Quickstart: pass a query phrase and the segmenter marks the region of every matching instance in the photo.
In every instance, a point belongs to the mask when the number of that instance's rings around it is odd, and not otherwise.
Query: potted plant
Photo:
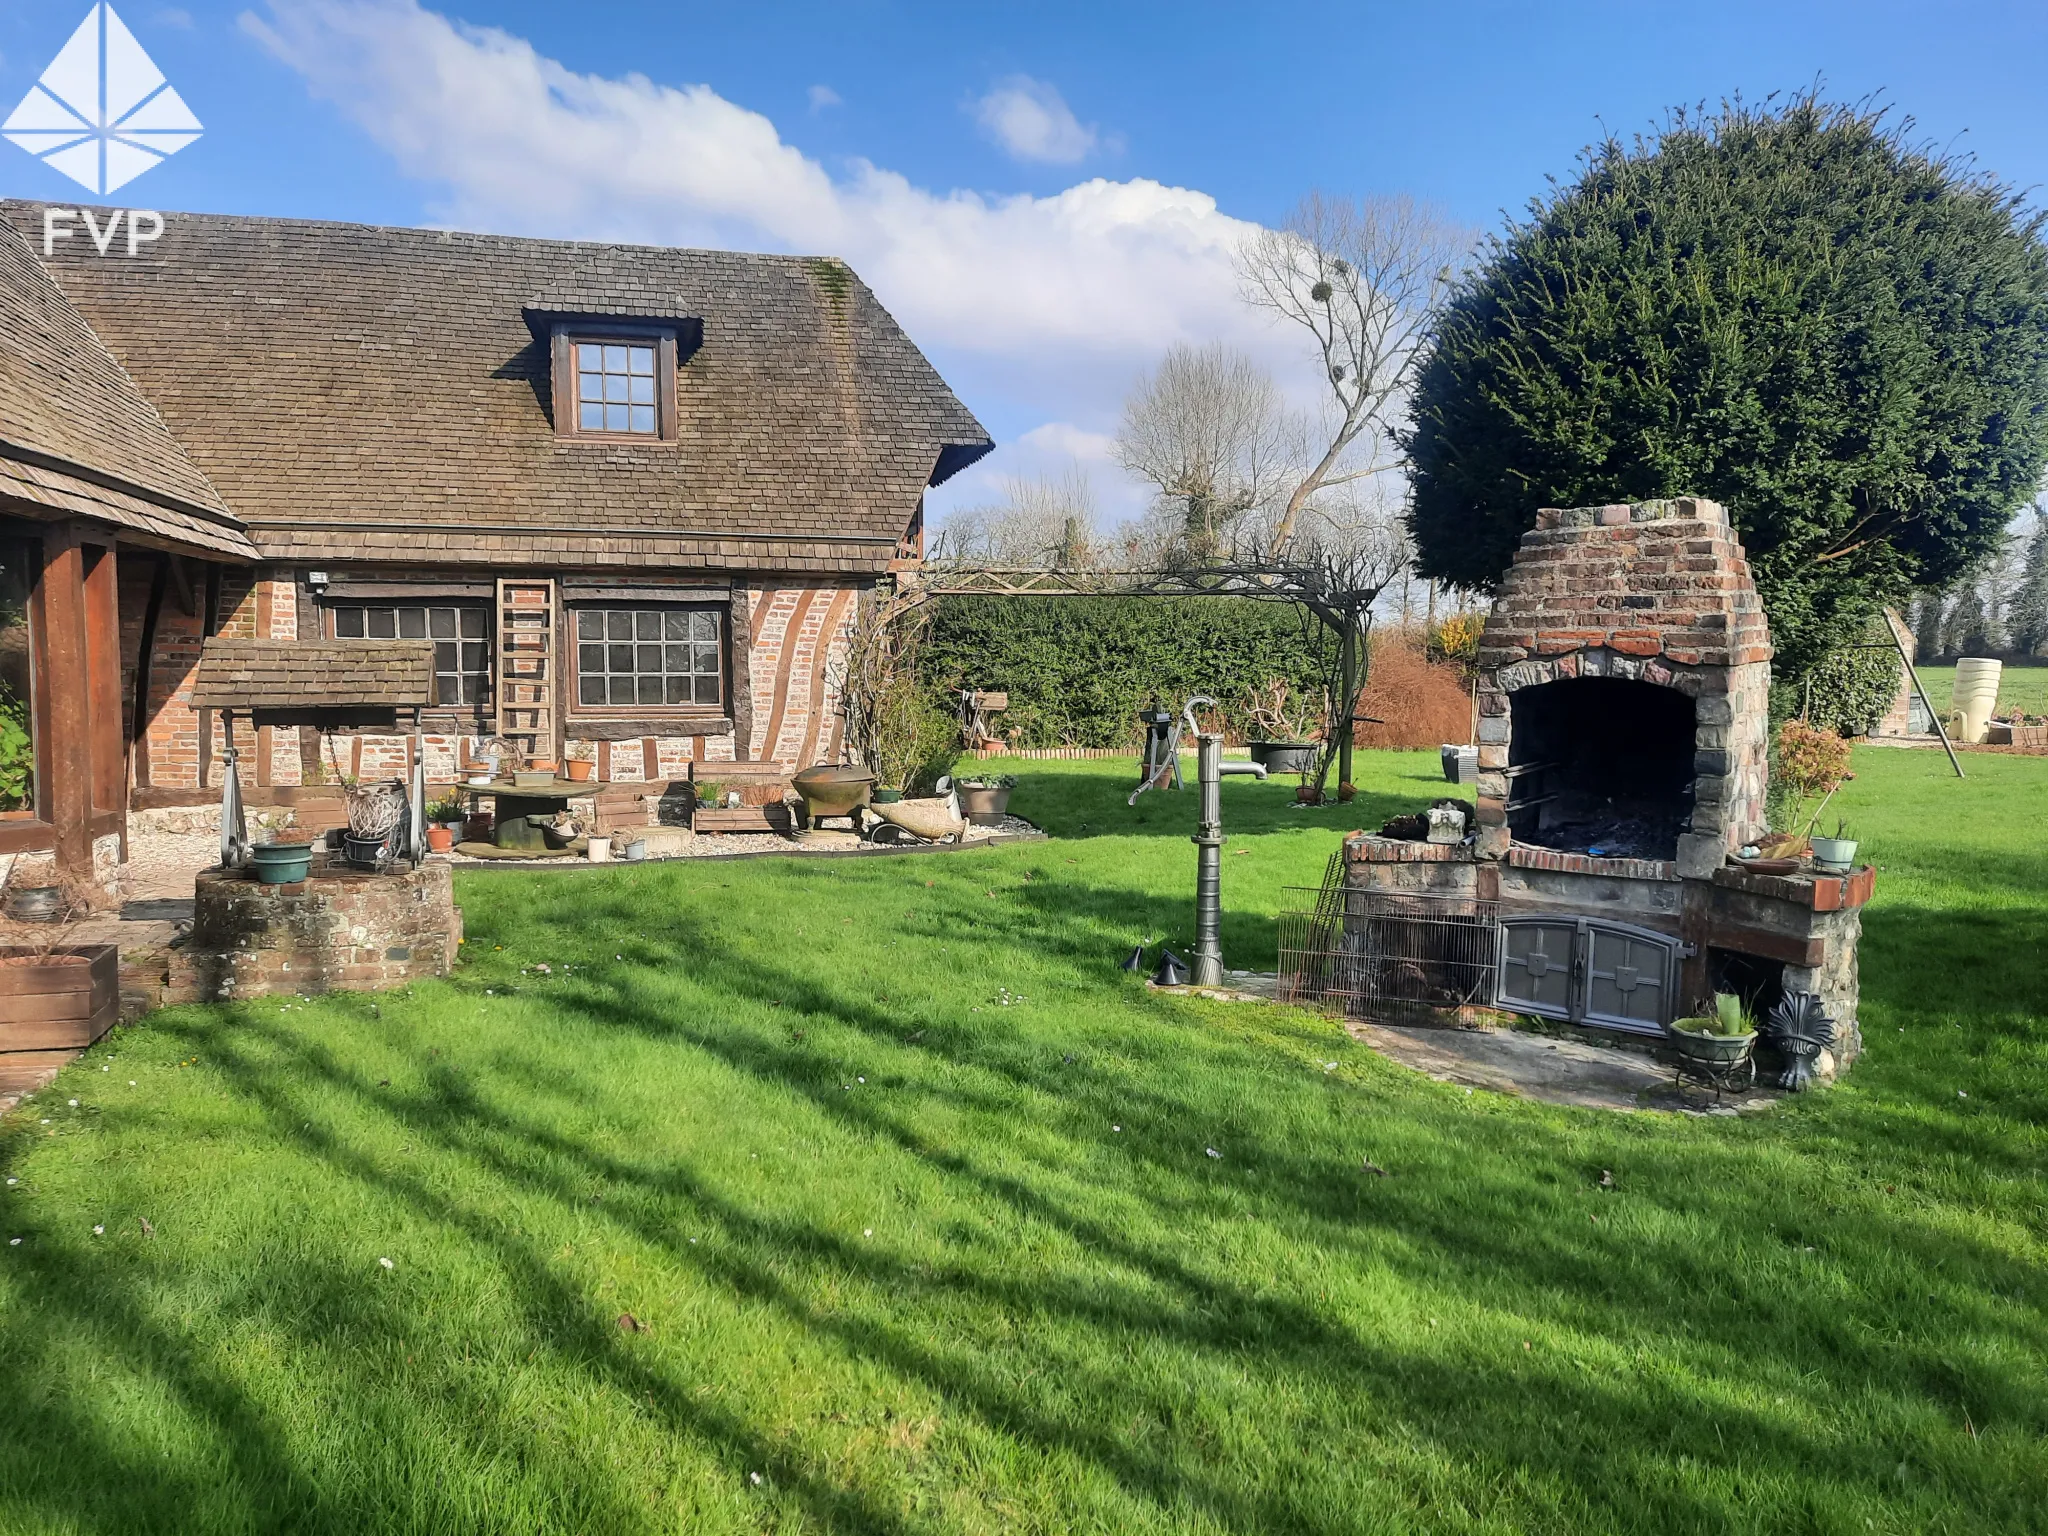
[[[250,818],[250,865],[258,881],[267,884],[292,883],[306,879],[310,872],[312,838],[296,835],[296,812],[287,808],[256,812]]]
[[[461,808],[454,796],[429,802],[425,811],[427,824],[425,833],[430,851],[451,852],[462,826]]]
[[[955,784],[962,811],[973,824],[986,826],[999,824],[1006,814],[1010,795],[1017,782],[1014,775],[978,775],[958,779]]]
[[[1319,714],[1308,710],[1306,701],[1294,702],[1287,681],[1276,678],[1247,696],[1246,711],[1254,724],[1255,734],[1248,747],[1253,761],[1267,767],[1269,774],[1309,772],[1316,760]]]
[[[346,796],[348,831],[343,840],[348,862],[362,868],[375,868],[380,865],[391,837],[403,822],[407,807],[407,797],[403,783],[397,779],[373,785],[348,784]]]
[[[594,749],[588,746],[581,746],[574,749],[576,756],[565,756],[562,765],[562,776],[568,781],[581,783],[593,780],[595,768]]]
[[[1834,793],[1853,776],[1849,770],[1851,749],[1849,742],[1833,731],[1812,726],[1801,718],[1788,719],[1779,729],[1772,786],[1789,800],[1788,828],[1759,840],[1760,850],[1767,856],[1794,856],[1806,845]]]
[[[1750,1057],[1756,1037],[1754,1022],[1738,996],[1719,992],[1714,996],[1712,1012],[1674,1020],[1670,1026],[1672,1042],[1681,1061],[1706,1076],[1726,1076]]]
[[[1831,874],[1846,874],[1851,870],[1858,845],[1847,823],[1838,818],[1834,834],[1830,836],[1815,836],[1809,839],[1816,868]]]

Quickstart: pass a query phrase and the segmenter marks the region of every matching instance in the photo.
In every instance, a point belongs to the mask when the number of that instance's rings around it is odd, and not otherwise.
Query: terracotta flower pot
[[[454,844],[454,835],[448,827],[439,824],[428,826],[425,834],[430,851],[446,853],[452,851]]]
[[[564,776],[569,782],[587,782],[593,778],[594,763],[588,760],[567,760],[564,765]]]

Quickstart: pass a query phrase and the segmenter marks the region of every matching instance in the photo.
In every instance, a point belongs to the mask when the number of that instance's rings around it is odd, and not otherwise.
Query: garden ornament
[[[939,797],[872,803],[863,809],[875,824],[888,823],[921,838],[937,842],[947,838],[962,839],[967,823],[960,810],[957,795],[950,792]]]
[[[1188,983],[1190,974],[1186,963],[1168,949],[1163,949],[1159,964],[1152,977],[1153,984],[1161,986],[1182,986]]]
[[[1836,1023],[1824,1010],[1819,994],[1809,992],[1787,993],[1772,1010],[1763,1030],[1766,1041],[1787,1059],[1776,1085],[1790,1092],[1804,1092],[1813,1085],[1819,1053],[1836,1043]]]
[[[1120,968],[1125,971],[1135,973],[1144,970],[1145,945],[1141,944],[1134,947],[1129,956],[1121,963]]]

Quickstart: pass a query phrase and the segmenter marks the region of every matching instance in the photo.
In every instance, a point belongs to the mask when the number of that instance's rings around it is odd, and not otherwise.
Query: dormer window
[[[670,443],[676,440],[677,333],[673,328],[621,322],[617,324],[555,324],[552,351],[556,433],[564,440],[620,444]]]
[[[573,344],[577,386],[577,431],[658,436],[655,374],[658,348],[651,344],[580,341]]]

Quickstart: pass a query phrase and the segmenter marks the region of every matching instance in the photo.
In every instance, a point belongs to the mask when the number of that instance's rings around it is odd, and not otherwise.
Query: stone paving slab
[[[1515,1030],[1406,1027],[1349,1021],[1346,1031],[1381,1054],[1438,1080],[1566,1106],[1624,1111],[1655,1110],[1731,1115],[1757,1112],[1775,1103],[1782,1094],[1761,1088],[1717,1100],[1710,1090],[1676,1086],[1672,1069],[1640,1051]]]

